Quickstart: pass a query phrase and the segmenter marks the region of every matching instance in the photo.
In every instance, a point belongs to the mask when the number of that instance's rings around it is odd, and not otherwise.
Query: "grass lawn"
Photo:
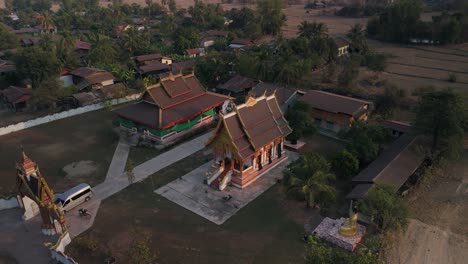
[[[50,123],[9,134],[0,137],[1,150],[0,155],[0,195],[14,192],[16,180],[15,167],[15,162],[21,161],[21,146],[25,149],[30,158],[37,162],[43,174],[51,187],[56,191],[63,191],[83,181],[94,185],[103,181],[114,152],[118,138],[112,131],[112,122],[113,114],[106,110],[100,110],[56,121]],[[67,165],[79,161],[91,161],[96,171],[68,178],[62,168]]]
[[[324,156],[328,159],[332,158],[334,155],[345,147],[345,142],[335,139],[317,133],[313,135],[301,138],[300,140],[306,142],[306,145],[300,150],[303,152],[315,152],[320,154]]]
[[[168,200],[154,193],[154,190],[183,175],[211,159],[211,155],[203,150],[178,162],[155,174],[143,182],[132,185],[102,203],[93,228],[80,236],[86,240],[95,241],[99,247],[95,252],[84,249],[74,240],[67,249],[74,259],[81,263],[101,263],[108,253],[117,258],[119,263],[128,263],[126,255],[129,245],[139,232],[149,233],[152,237],[152,249],[158,257],[157,263],[301,263],[304,245],[301,240],[305,216],[303,203],[286,200],[280,185],[276,185],[262,195],[221,226],[216,225]]]

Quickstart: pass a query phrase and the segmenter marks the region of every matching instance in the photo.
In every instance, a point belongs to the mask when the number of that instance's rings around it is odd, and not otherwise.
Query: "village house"
[[[203,56],[207,53],[205,53],[205,48],[195,48],[191,49],[187,49],[185,53],[186,53],[187,56],[193,58]]]
[[[172,73],[178,75],[176,74],[180,74],[185,75],[193,73],[195,68],[195,61],[193,60],[188,60],[186,61],[176,62],[171,64],[172,69]]]
[[[339,57],[347,55],[349,53],[349,49],[350,45],[349,41],[342,37],[338,37],[334,38],[334,41],[338,51],[337,56]]]
[[[77,85],[78,90],[82,91],[84,90],[89,91],[102,88],[101,87],[114,84],[115,77],[110,73],[104,70],[94,68],[86,67],[81,67],[74,70],[70,73],[73,79],[73,83]]]
[[[409,134],[405,134],[396,140],[375,160],[351,180],[356,185],[353,189],[346,197],[347,199],[358,200],[365,198],[368,193],[375,185],[380,184],[391,186],[397,192],[401,189],[409,179],[423,163],[426,157],[424,152],[420,147],[424,142],[422,137]]]
[[[335,134],[345,128],[349,127],[350,123],[354,121],[366,121],[373,107],[372,102],[322,91],[314,90],[310,90],[298,100],[305,103],[311,107],[310,113],[314,119],[316,125],[320,132],[326,135],[329,134]]]
[[[170,75],[160,79],[158,84],[148,87],[146,91],[139,102],[113,110],[119,117],[119,123],[121,127],[125,127],[131,129],[135,128],[144,133],[145,137],[157,143],[162,144],[172,141],[189,132],[213,122],[217,109],[227,101],[229,97],[207,91],[193,74],[187,75]]]
[[[201,41],[201,46],[206,48],[214,45],[216,39],[226,38],[229,36],[229,32],[225,31],[217,30],[209,30],[202,33],[203,37],[204,36]]]
[[[137,71],[140,77],[145,78],[143,77],[153,76],[157,78],[159,78],[159,76],[163,74],[168,73],[172,70],[170,65],[158,62],[153,62],[155,63],[144,65],[138,66]]]
[[[159,63],[157,62],[164,64],[171,65],[173,62],[171,58],[158,53],[153,53],[155,54],[149,54],[137,56],[133,57],[134,60],[137,65],[137,66],[153,64],[154,63]]]
[[[226,94],[234,97],[241,96],[245,96],[251,91],[253,87],[257,85],[260,81],[252,78],[239,75],[236,75],[230,79],[226,82],[222,84],[218,85],[219,86],[215,89],[223,94]]]
[[[212,168],[207,174],[206,183],[218,189],[222,190],[229,184],[239,188],[245,188],[261,176],[267,171],[281,162],[287,157],[283,145],[285,137],[293,131],[289,126],[281,111],[275,95],[267,96],[263,95],[257,98],[249,97],[246,103],[235,106],[233,111],[227,114],[221,115],[215,132],[212,138],[208,141],[207,146],[212,147],[214,158],[214,163]]]
[[[229,46],[230,48],[235,49],[242,49],[249,48],[255,45],[255,44],[252,40],[248,39],[243,39],[237,38],[233,40],[232,40]]]
[[[409,123],[392,120],[386,120],[381,124],[388,130],[389,130],[392,137],[397,138],[407,133],[411,130],[411,126]]]
[[[31,98],[32,94],[32,90],[29,88],[25,88],[13,86],[12,86],[0,91],[0,98],[5,105],[9,108],[15,111],[19,111],[25,109],[27,106],[28,100]]]
[[[92,46],[91,43],[85,42],[86,41],[77,40],[74,44],[73,51],[76,57],[81,58],[87,55],[90,51]]]

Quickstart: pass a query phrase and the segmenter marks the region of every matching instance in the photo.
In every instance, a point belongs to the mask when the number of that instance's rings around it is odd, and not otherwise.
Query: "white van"
[[[57,196],[56,201],[55,199],[55,204],[59,207],[65,212],[69,211],[73,208],[89,200],[93,196],[92,191],[90,185],[83,183],[82,183],[63,193]]]

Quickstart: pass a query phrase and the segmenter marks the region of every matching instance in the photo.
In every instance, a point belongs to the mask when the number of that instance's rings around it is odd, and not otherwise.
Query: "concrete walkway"
[[[98,212],[101,201],[124,189],[130,185],[125,169],[125,165],[128,157],[129,149],[129,145],[123,143],[119,143],[114,154],[114,156],[108,171],[107,176],[104,182],[93,187],[94,196],[92,200],[79,208],[86,208],[92,215],[92,219],[82,219],[78,216],[78,207],[67,213],[67,220],[70,227],[69,232],[72,237],[77,236],[91,227]],[[178,146],[151,159],[135,167],[133,171],[135,176],[135,182],[143,181],[147,177],[172,164],[187,157],[204,148],[206,143],[210,137],[212,133],[207,133],[190,141],[183,143]]]
[[[205,175],[213,163],[213,161],[206,163],[198,168],[154,191],[156,193],[181,206],[218,225],[222,224],[237,213],[240,209],[247,205],[276,183],[278,179],[283,179],[283,171],[290,162],[296,160],[298,156],[296,153],[287,151],[287,159],[281,161],[277,164],[270,168],[266,169],[263,175],[250,185],[243,189],[229,186],[222,191],[216,190],[204,183]],[[224,200],[229,194],[232,198],[228,201]]]

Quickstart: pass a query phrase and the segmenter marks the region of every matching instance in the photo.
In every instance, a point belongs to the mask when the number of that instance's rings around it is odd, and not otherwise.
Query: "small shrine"
[[[214,158],[214,163],[207,175],[206,183],[221,190],[230,184],[239,188],[244,188],[263,175],[267,171],[286,159],[285,151],[283,146],[285,137],[292,132],[285,118],[277,101],[275,94],[268,96],[264,95],[257,98],[251,96],[247,98],[246,103],[235,106],[232,112],[220,116],[220,120],[213,136],[206,145],[212,147]]]
[[[66,228],[63,212],[58,209],[54,202],[55,199],[53,191],[49,187],[45,179],[40,172],[39,167],[36,162],[32,161],[23,151],[22,155],[23,161],[16,164],[17,174],[18,198],[19,204],[25,210],[23,217],[24,221],[30,219],[39,213],[40,213],[42,220],[42,233],[48,235],[62,234]]]
[[[357,211],[357,207],[353,205],[351,201],[349,211],[349,218],[332,219],[327,217],[317,226],[313,232],[313,234],[333,244],[351,252],[354,251],[357,245],[362,239],[365,233],[366,228],[363,226],[357,223],[358,217]]]

